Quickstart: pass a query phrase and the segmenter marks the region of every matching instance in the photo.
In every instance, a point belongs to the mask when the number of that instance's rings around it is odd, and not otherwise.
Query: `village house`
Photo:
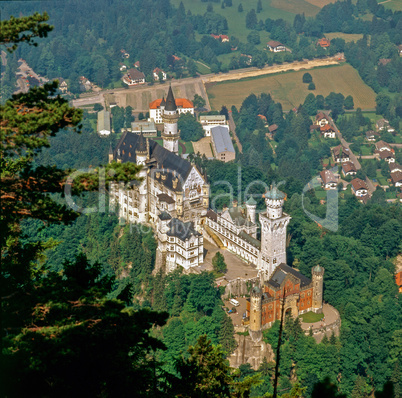
[[[368,190],[366,182],[358,178],[356,178],[351,181],[352,189],[353,194],[357,197],[361,198],[367,195],[368,194]]]
[[[317,46],[321,46],[322,48],[326,48],[330,46],[330,42],[329,40],[325,38],[322,38],[317,41]]]
[[[266,116],[261,114],[256,115],[264,122],[264,127],[268,127],[268,124]]]
[[[241,54],[240,56],[241,58],[245,58],[245,59],[241,61],[246,61],[244,62],[248,65],[251,65],[252,61],[252,56],[250,55],[245,54]]]
[[[400,171],[398,172],[402,172],[402,166],[396,163],[390,163],[389,166],[390,172],[391,174]]]
[[[67,93],[68,89],[68,87],[67,83],[63,78],[60,77],[56,79],[59,81],[59,89],[63,94]]]
[[[273,124],[268,127],[269,132],[271,135],[272,136],[277,132],[278,126],[277,124]]]
[[[166,80],[167,76],[167,75],[163,70],[159,68],[155,68],[153,71],[153,76],[154,80],[159,81],[159,75],[161,72],[162,76],[162,80]]]
[[[324,138],[335,138],[336,136],[335,129],[329,124],[327,124],[321,127],[320,128],[321,136],[322,134]]]
[[[382,140],[379,140],[375,145],[376,150],[377,152],[386,151],[391,151],[391,148],[388,143],[387,143]]]
[[[124,83],[130,86],[138,85],[141,84],[145,84],[145,77],[144,73],[140,72],[139,70],[131,68],[128,72],[122,79]]]
[[[328,124],[329,124],[330,120],[329,116],[322,112],[320,112],[316,115],[315,120],[315,124],[321,127],[323,127]]]
[[[164,96],[162,99],[157,99],[153,101],[149,104],[149,115],[150,119],[153,119],[155,123],[160,124],[163,122],[162,118],[166,103]],[[189,100],[184,98],[176,98],[175,102],[178,114],[186,113],[190,113],[194,116],[194,107],[193,102]]]
[[[120,50],[122,58],[127,59],[130,57],[130,54],[128,53],[123,49]]]
[[[391,127],[388,120],[384,119],[379,119],[376,123],[376,127],[377,131],[381,131],[385,130],[392,133],[393,132],[395,131],[394,128]]]
[[[357,171],[355,166],[353,162],[349,161],[347,162],[342,163],[342,174],[345,176],[352,175],[356,175]]]
[[[322,183],[322,187],[327,190],[332,189],[336,189],[337,187],[337,179],[331,170],[324,170],[320,172],[320,175]]]
[[[217,40],[220,40],[222,42],[229,42],[229,37],[226,35],[219,35],[211,34],[211,38],[212,37]]]
[[[85,76],[81,76],[79,79],[80,87],[82,91],[88,91],[92,89],[92,84]]]
[[[135,66],[133,67],[140,68],[140,61],[136,61],[133,65]]]
[[[392,173],[391,174],[391,179],[395,187],[401,187],[402,185],[402,172],[400,171],[396,171]]]
[[[278,41],[277,41],[272,40],[267,43],[267,47],[268,47],[270,51],[275,52],[281,52],[286,51],[286,47],[281,43]]]
[[[228,129],[223,126],[216,126],[211,129],[211,141],[215,158],[224,162],[228,162],[235,159],[235,151]]]
[[[388,163],[394,163],[395,161],[395,156],[393,152],[392,151],[384,150],[379,152],[379,156],[381,160],[385,160]]]
[[[332,148],[332,149],[334,160],[337,163],[341,163],[350,161],[350,151],[349,149],[342,146],[342,144],[341,144],[333,148]]]
[[[376,140],[376,135],[374,131],[372,130],[370,130],[365,133],[367,141],[371,141],[371,142]]]

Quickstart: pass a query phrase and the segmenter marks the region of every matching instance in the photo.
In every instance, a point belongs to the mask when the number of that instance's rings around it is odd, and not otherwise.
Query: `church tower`
[[[277,266],[282,263],[286,263],[286,234],[287,226],[291,217],[283,212],[283,207],[285,195],[274,186],[265,194],[266,212],[260,213],[259,218],[261,226],[261,248],[258,268],[260,277],[262,281],[267,281]]]
[[[259,287],[257,285],[253,287],[250,296],[250,315],[249,330],[249,334],[251,338],[254,342],[259,342],[262,338],[261,323],[262,301],[262,293]]]
[[[316,266],[312,268],[312,278],[313,288],[312,307],[312,311],[318,313],[322,313],[323,301],[323,278],[325,269],[317,264]]]
[[[139,173],[139,177],[143,179],[140,184],[138,194],[139,194],[138,213],[138,222],[148,222],[148,194],[147,171],[146,162],[148,154],[147,142],[143,135],[142,128],[141,130],[138,143],[135,153],[136,155],[136,164],[143,166]]]
[[[178,155],[179,150],[178,149],[179,135],[178,128],[177,124],[179,116],[173,93],[171,86],[170,86],[166,100],[164,106],[162,106],[163,100],[161,104],[162,120],[164,124],[164,129],[162,133],[163,143],[163,147],[168,150]]]

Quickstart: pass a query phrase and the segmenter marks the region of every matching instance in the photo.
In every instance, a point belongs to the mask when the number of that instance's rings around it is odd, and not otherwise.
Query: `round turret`
[[[145,165],[145,163],[147,156],[147,148],[146,141],[143,135],[142,128],[141,130],[137,146],[135,151],[136,155],[136,163],[139,165]]]
[[[317,265],[312,268],[313,297],[312,298],[312,310],[317,313],[321,313],[323,305],[323,277],[325,269],[318,265]]]
[[[255,224],[256,220],[256,207],[257,203],[253,198],[251,195],[250,197],[246,202],[247,216],[251,222]]]
[[[249,333],[253,341],[257,342],[261,340],[262,336],[261,325],[262,298],[262,294],[261,290],[258,286],[254,286],[251,292],[250,297],[250,314]]]
[[[278,190],[276,186],[272,188],[264,195],[267,208],[267,216],[272,219],[276,219],[281,217],[282,215],[282,209],[284,202],[285,194],[282,192]]]

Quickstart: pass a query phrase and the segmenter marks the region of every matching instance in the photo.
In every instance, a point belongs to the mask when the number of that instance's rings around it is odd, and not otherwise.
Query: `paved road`
[[[233,119],[232,113],[233,112],[229,111],[229,126],[230,130],[232,133],[238,147],[240,153],[242,153],[242,145],[239,140],[238,136],[236,134],[236,127],[235,123]]]
[[[392,147],[398,148],[402,148],[402,144],[391,143],[387,144],[390,145]]]

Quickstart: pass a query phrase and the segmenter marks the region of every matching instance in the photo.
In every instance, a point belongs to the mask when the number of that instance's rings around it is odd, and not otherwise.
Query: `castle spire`
[[[170,84],[168,94],[166,99],[166,103],[165,110],[168,111],[176,111],[177,109],[171,85]]]
[[[142,127],[141,127],[139,139],[138,146],[136,150],[136,153],[143,153],[147,151],[146,142],[146,141],[143,134]]]

